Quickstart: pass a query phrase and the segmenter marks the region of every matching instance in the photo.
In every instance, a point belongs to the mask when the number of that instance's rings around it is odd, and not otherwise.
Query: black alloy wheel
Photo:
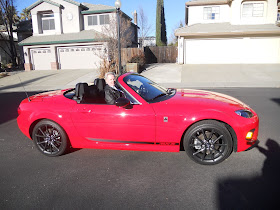
[[[191,126],[186,133],[184,137],[184,148],[187,154],[191,159],[200,164],[207,165],[214,165],[219,163],[223,161],[228,158],[232,151],[233,145],[232,137],[227,129],[224,124],[216,121],[210,120],[206,120],[197,123]]]
[[[35,126],[32,133],[32,138],[36,147],[38,148],[40,152],[41,152],[47,156],[53,157],[55,156],[59,156],[65,153],[68,148],[69,145],[67,135],[66,135],[64,130],[56,123],[52,121],[48,120],[43,120],[38,123]]]

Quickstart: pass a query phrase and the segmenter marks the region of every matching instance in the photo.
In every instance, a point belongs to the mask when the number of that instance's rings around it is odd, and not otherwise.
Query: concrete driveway
[[[95,69],[90,69],[86,70],[62,70],[56,71],[52,70],[42,71],[37,71],[21,72],[0,79],[0,91],[13,92],[19,92],[23,91],[23,85],[26,91],[38,91],[53,90],[67,88],[75,87],[76,83],[80,82],[84,82],[93,83],[94,79],[98,77],[99,71]]]
[[[201,88],[240,87],[267,87],[280,88],[280,64],[232,64],[216,65],[212,64],[196,65],[163,64],[154,64],[147,68],[143,73],[141,74],[165,86],[178,88],[182,87]]]

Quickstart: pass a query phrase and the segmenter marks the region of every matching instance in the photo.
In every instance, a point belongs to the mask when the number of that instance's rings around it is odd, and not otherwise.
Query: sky
[[[167,34],[167,39],[169,39],[175,28],[178,28],[181,20],[184,24],[185,14],[185,3],[189,0],[164,0],[165,18],[166,22]],[[156,10],[157,0],[121,0],[121,10],[133,19],[132,11],[138,11],[140,6],[142,7],[146,16],[148,20],[148,23],[152,25],[152,29],[153,29],[149,35],[151,36],[155,36],[156,20]],[[20,13],[24,8],[26,8],[38,0],[15,0],[15,4],[18,12]],[[94,4],[101,4],[105,5],[114,6],[115,0],[74,0],[81,3],[84,2]]]

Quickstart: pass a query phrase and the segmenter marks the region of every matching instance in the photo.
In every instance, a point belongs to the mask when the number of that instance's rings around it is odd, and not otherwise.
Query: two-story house
[[[280,27],[277,26],[279,18],[278,11],[279,8],[277,0],[192,0],[186,3],[186,26],[176,30],[175,34],[178,38],[178,63],[183,64],[256,64],[280,63]]]
[[[25,64],[25,70],[46,70],[69,69],[89,69],[98,68],[101,60],[105,58],[109,59],[108,51],[110,50],[108,44],[108,34],[104,34],[103,28],[110,25],[117,17],[116,8],[112,6],[81,3],[71,0],[39,0],[26,8],[31,11],[32,19],[33,35],[20,42],[23,49]],[[130,25],[128,29],[133,32],[130,37],[132,45],[137,46],[137,26],[131,22],[132,19],[121,11],[121,18],[129,21]],[[111,30],[116,30],[116,24]]]

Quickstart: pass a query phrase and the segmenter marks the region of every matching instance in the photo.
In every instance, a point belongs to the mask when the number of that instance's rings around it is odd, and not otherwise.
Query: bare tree
[[[172,31],[172,32],[169,38],[170,41],[169,41],[168,45],[175,46],[177,46],[178,45],[178,41],[176,36],[175,35],[175,31],[179,28],[183,27],[184,25],[183,26],[183,22],[181,19],[180,22],[176,24]]]
[[[17,15],[17,12],[14,5],[14,0],[0,0],[1,10],[1,16],[0,18],[4,25],[8,34],[9,44],[7,47],[9,52],[7,52],[2,46],[1,48],[7,53],[10,58],[12,62],[13,66],[17,66],[16,57],[17,59],[17,53],[14,41],[13,32],[13,26],[19,19]],[[2,33],[1,35],[2,36],[1,38],[5,39],[5,37]]]
[[[144,12],[143,8],[141,7],[143,6],[139,6],[139,11],[138,26],[140,27],[139,32],[139,37],[141,41],[142,39],[142,43],[143,41],[152,31],[152,25],[148,23],[148,18]],[[140,46],[142,47],[142,45],[140,42]]]
[[[101,76],[107,72],[112,70],[113,69],[118,75],[118,66],[120,65],[118,59],[118,44],[117,23],[117,18],[112,18],[109,20],[109,24],[104,25],[102,28],[102,33],[100,33],[100,38],[106,41],[107,43],[108,48],[108,52],[99,54],[98,55],[102,60],[100,71]],[[135,39],[133,31],[133,27],[130,20],[122,13],[121,12],[120,34],[120,38],[121,48],[125,48],[133,46],[131,41]],[[106,59],[109,57],[109,60]]]

